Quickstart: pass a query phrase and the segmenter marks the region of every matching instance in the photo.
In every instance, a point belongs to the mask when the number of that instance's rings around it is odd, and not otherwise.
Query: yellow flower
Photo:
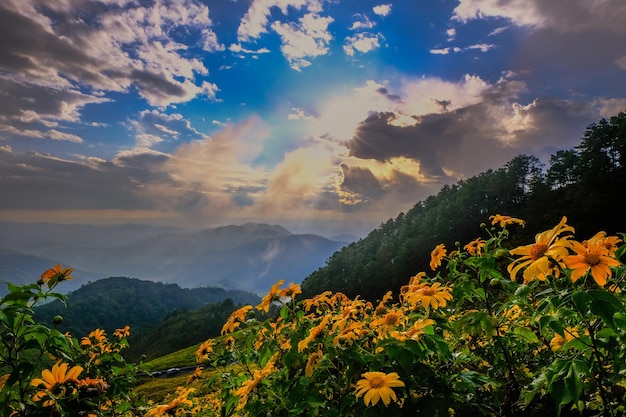
[[[280,293],[280,297],[288,297],[293,298],[302,293],[300,285],[292,283],[290,283],[289,287],[285,289],[283,289]]]
[[[52,368],[51,370],[46,369],[42,371],[41,378],[33,378],[30,385],[41,388],[43,389],[35,393],[32,398],[36,403],[46,398],[47,398],[43,403],[44,408],[55,404],[55,400],[51,393],[51,392],[55,387],[64,385],[69,383],[78,384],[79,382],[77,378],[83,370],[83,368],[79,366],[73,366],[68,372],[68,364],[57,362]]]
[[[617,260],[608,256],[609,251],[602,241],[594,240],[596,241],[588,241],[586,245],[580,243],[575,241],[571,241],[571,249],[577,254],[566,256],[563,260],[568,268],[572,269],[571,278],[572,282],[576,282],[581,277],[590,271],[593,278],[598,285],[604,286],[609,278],[613,275],[610,266],[619,266],[621,263]]]
[[[331,291],[326,291],[322,293],[317,295],[312,298],[304,300],[305,312],[309,312],[312,307],[319,307],[323,303],[327,305],[331,304],[329,296],[333,295]]]
[[[421,319],[416,321],[410,329],[406,331],[405,336],[409,338],[414,340],[418,340],[421,335],[425,333],[425,328],[434,324],[435,324],[435,321],[431,319]]]
[[[523,227],[525,226],[525,222],[523,220],[509,216],[497,214],[489,217],[492,222],[493,223],[490,224],[495,225],[497,222],[501,228],[503,228],[507,225],[516,223],[522,226]]]
[[[606,232],[602,231],[597,233],[593,237],[588,240],[583,242],[583,245],[587,246],[591,242],[597,242],[606,247],[609,251],[608,255],[614,258],[616,249],[617,251],[618,245],[623,240],[616,236],[606,236]]]
[[[561,264],[561,259],[568,255],[568,249],[571,245],[569,239],[573,236],[569,235],[562,237],[558,237],[561,233],[569,232],[574,233],[574,228],[566,224],[567,218],[563,216],[559,224],[552,229],[536,234],[534,244],[517,247],[509,252],[513,255],[524,255],[508,265],[507,269],[512,280],[515,280],[517,274],[522,268],[526,267],[523,274],[525,284],[535,279],[544,281],[549,274],[559,275],[559,269],[551,262],[553,260]]]
[[[329,321],[330,316],[326,315],[319,324],[311,329],[309,335],[304,339],[298,342],[298,352],[303,352],[310,343],[322,334],[326,327]]]
[[[212,339],[208,339],[200,345],[196,352],[197,362],[200,362],[207,359],[209,355],[213,350],[214,341]]]
[[[167,404],[158,406],[148,411],[145,415],[145,417],[159,417],[169,415],[169,412],[175,410],[181,406],[181,405],[192,406],[193,402],[189,399],[188,400],[188,395],[194,391],[194,388],[184,389],[186,388],[179,387],[176,392],[177,396],[176,398]]]
[[[406,323],[407,317],[399,310],[391,310],[379,319],[374,320],[369,324],[373,328],[382,327],[382,331],[389,331],[393,329],[398,326],[402,326]]]
[[[251,305],[246,305],[233,312],[227,321],[224,325],[221,330],[222,335],[232,332],[239,327],[241,322],[245,322],[247,313],[253,308]]]
[[[58,384],[60,385],[69,382],[78,382],[77,377],[83,370],[83,368],[79,366],[73,366],[68,372],[68,364],[57,362],[52,368],[51,370],[46,369],[42,371],[42,378],[35,378],[31,381],[31,385],[38,387],[43,385],[45,389],[49,390]]]
[[[256,306],[256,309],[267,313],[272,302],[280,296],[279,286],[283,284],[285,280],[280,280],[272,286],[269,292],[265,295],[260,304]]]
[[[381,398],[386,407],[393,401],[397,402],[397,397],[392,388],[399,387],[404,387],[405,385],[399,378],[398,374],[394,372],[388,374],[376,371],[374,372],[367,372],[361,375],[363,378],[356,383],[356,394],[357,398],[364,394],[364,402],[366,406],[376,405]]]
[[[113,334],[115,336],[121,339],[130,335],[130,325],[129,327],[128,325],[123,328],[119,329],[116,329]]]
[[[307,362],[307,363],[305,367],[305,373],[307,377],[311,378],[315,369],[317,368],[317,366],[323,357],[323,351],[319,350],[309,355]]]
[[[425,308],[432,306],[433,309],[446,306],[448,300],[452,300],[452,295],[449,287],[442,287],[440,283],[437,282],[431,286],[426,284],[417,285],[414,290],[404,294],[404,299],[410,304],[412,308],[416,308],[419,303]]]
[[[551,351],[555,352],[560,349],[561,349],[564,344],[574,339],[579,337],[579,333],[575,328],[569,327],[564,330],[564,337],[557,333],[550,342]]]
[[[465,250],[472,256],[480,255],[485,244],[485,240],[481,238],[477,238],[464,246],[464,250]]]
[[[435,247],[435,248],[431,253],[431,257],[430,266],[433,271],[438,268],[441,264],[442,259],[444,258],[447,252],[447,251],[444,244],[440,244]]]
[[[45,283],[49,286],[52,284],[60,281],[74,279],[70,274],[73,272],[73,268],[67,268],[63,269],[58,263],[55,267],[47,270],[41,275],[41,282]]]

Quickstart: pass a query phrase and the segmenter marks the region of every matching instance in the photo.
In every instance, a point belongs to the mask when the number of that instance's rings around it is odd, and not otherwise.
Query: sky
[[[148,223],[198,228],[253,222],[280,224],[297,233],[363,235],[450,184],[502,166],[518,155],[534,155],[547,165],[551,154],[578,145],[587,125],[626,109],[626,4],[622,0],[19,0],[1,0],[0,17],[0,220],[27,222],[48,221],[68,223]]]

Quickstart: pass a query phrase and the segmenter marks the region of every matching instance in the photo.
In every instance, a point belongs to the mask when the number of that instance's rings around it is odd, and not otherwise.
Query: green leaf
[[[536,334],[530,329],[526,327],[519,326],[515,326],[513,329],[513,333],[516,335],[521,337],[530,343],[538,343],[538,338]]]

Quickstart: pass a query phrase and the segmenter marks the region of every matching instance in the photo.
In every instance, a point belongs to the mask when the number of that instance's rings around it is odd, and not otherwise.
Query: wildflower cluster
[[[122,349],[128,346],[127,339],[130,333],[129,327],[115,330],[113,340],[108,340],[103,330],[96,329],[80,341],[53,328],[36,323],[33,318],[33,307],[40,299],[55,298],[64,302],[67,297],[52,290],[63,281],[71,279],[72,269],[57,265],[42,274],[37,284],[21,286],[9,285],[9,293],[0,300],[0,332],[2,339],[0,346],[0,415],[15,416],[44,416],[85,415],[92,416],[123,415],[120,410],[129,410],[129,395],[135,383],[135,370],[133,366],[126,364],[120,353]],[[55,324],[63,321],[60,316],[54,319]]]
[[[234,312],[224,325],[221,338],[209,339],[198,347],[197,357],[205,372],[211,369],[210,376],[201,380],[206,392],[193,398],[199,403],[210,404],[195,415],[246,416],[270,415],[277,416],[314,415],[324,416],[369,415],[526,415],[535,413],[582,412],[592,415],[619,415],[626,412],[626,301],[623,296],[625,269],[619,259],[624,251],[621,238],[600,233],[582,242],[574,239],[574,230],[564,217],[555,227],[536,235],[534,244],[507,249],[509,229],[526,226],[523,219],[494,214],[484,236],[451,250],[440,244],[431,253],[431,273],[418,272],[396,294],[388,293],[376,303],[327,291],[309,299],[297,300],[298,285],[281,288],[282,281],[275,284],[257,307],[247,305]],[[261,322],[257,316],[275,311],[275,317]]]

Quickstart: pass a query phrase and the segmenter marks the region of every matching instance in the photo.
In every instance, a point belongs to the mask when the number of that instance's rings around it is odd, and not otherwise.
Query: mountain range
[[[34,282],[42,272],[56,264],[74,268],[73,279],[57,288],[61,292],[72,291],[91,281],[113,276],[121,276],[177,284],[183,288],[214,287],[263,293],[279,279],[299,283],[312,272],[321,267],[332,254],[348,243],[331,240],[315,234],[294,234],[281,226],[257,223],[210,228],[197,231],[180,228],[132,224],[109,226],[0,222],[0,282],[11,282],[17,284]],[[0,286],[0,294],[7,292],[5,286]]]

